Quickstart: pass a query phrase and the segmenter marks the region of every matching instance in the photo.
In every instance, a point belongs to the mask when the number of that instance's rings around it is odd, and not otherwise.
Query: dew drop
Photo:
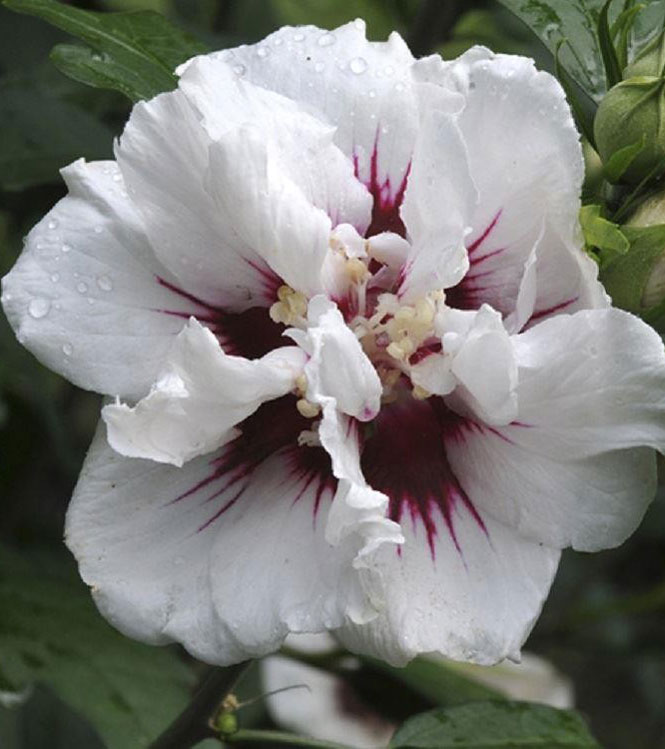
[[[375,90],[371,90],[368,92],[368,96],[371,98],[375,98],[376,96],[376,92]]]
[[[269,54],[269,49],[263,46],[258,48],[256,53],[259,58],[266,58]]]
[[[50,301],[44,298],[36,298],[31,300],[28,307],[28,311],[31,317],[38,319],[45,317],[48,313],[50,309]]]
[[[60,278],[60,275],[57,271],[50,276],[51,280],[53,283],[57,283],[58,282]]]
[[[103,230],[104,229],[100,226],[95,226],[94,228],[94,232],[97,234],[101,234]]]
[[[63,253],[67,253],[71,251],[72,250],[72,246],[66,243],[63,243],[61,247],[61,249]]]
[[[394,73],[395,72],[393,67],[389,65],[384,68],[384,73],[387,77],[391,77]]]
[[[88,290],[88,285],[83,282],[79,282],[76,287],[78,292],[82,294],[85,294]]]
[[[55,219],[50,219],[47,225],[49,230],[53,230],[57,228],[58,226],[58,221]]]
[[[95,301],[95,299],[91,297],[89,297],[88,296],[87,301],[89,305],[93,305]]]
[[[357,75],[363,74],[367,70],[368,64],[366,60],[362,57],[356,57],[351,60],[349,64],[349,68],[351,72]]]
[[[399,82],[395,84],[395,91],[400,92],[400,93],[404,91],[405,87],[403,83],[401,82]]]
[[[277,37],[274,41],[274,46],[277,47],[282,45],[283,44],[283,40],[281,37]]]
[[[113,289],[113,285],[112,281],[110,277],[106,275],[102,275],[97,278],[97,284],[100,289],[104,291],[109,292]]]
[[[318,40],[318,46],[325,47],[333,45],[336,41],[335,35],[329,32],[327,32],[320,36]]]
[[[298,42],[303,42],[305,38],[305,34],[301,32],[297,32],[293,37],[293,41]]]
[[[115,172],[112,177],[112,180],[115,182],[119,182],[122,180],[122,176],[120,172]]]
[[[315,72],[320,73],[322,73],[325,69],[325,64],[321,62],[317,62],[314,67]]]
[[[70,343],[67,343],[63,344],[62,349],[63,353],[67,356],[71,356],[73,352],[73,347]]]

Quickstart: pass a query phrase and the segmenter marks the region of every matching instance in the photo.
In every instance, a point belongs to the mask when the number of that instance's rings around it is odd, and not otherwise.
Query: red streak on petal
[[[433,354],[441,352],[442,348],[441,340],[434,340],[436,341],[428,342],[413,353],[409,359],[409,364],[413,366],[421,362],[429,356]]]
[[[557,304],[541,310],[533,312],[525,328],[544,318],[562,311],[576,302],[579,297],[575,296]]]
[[[467,246],[468,255],[472,257],[490,235],[496,226],[503,210],[501,208],[488,225],[477,239]]]
[[[389,497],[389,517],[398,522],[408,513],[414,524],[421,523],[425,530],[431,555],[434,560],[439,527],[442,521],[458,551],[462,553],[454,528],[454,512],[464,508],[469,512],[482,530],[486,533],[485,525],[470,499],[462,488],[449,463],[446,452],[446,441],[462,439],[468,421],[448,409],[441,398],[433,397],[425,401],[418,401],[409,397],[384,406],[372,425],[372,431],[365,441],[362,457],[362,469],[369,484]],[[475,424],[473,428],[484,428]]]
[[[192,316],[205,325],[214,333],[226,353],[252,359],[259,358],[274,349],[285,345],[285,340],[282,336],[285,326],[275,323],[271,320],[266,307],[252,307],[239,313],[227,311],[222,307],[203,300],[196,296],[157,276],[158,283],[192,304],[191,309],[186,311],[163,309],[159,312],[187,320]],[[276,299],[276,293],[271,299]]]
[[[290,395],[262,405],[257,411],[240,425],[241,434],[222,449],[221,454],[210,462],[210,472],[208,476],[171,501],[176,502],[203,497],[202,503],[214,503],[210,518],[197,529],[201,532],[213,524],[241,499],[243,495],[251,486],[253,474],[267,461],[273,458],[281,458],[280,465],[286,482],[293,486],[293,503],[299,502],[309,490],[314,489],[312,513],[314,523],[323,498],[334,496],[337,481],[332,474],[330,458],[322,447],[299,447],[297,443],[298,435],[304,430],[311,428],[311,422],[300,415],[295,406],[296,398]],[[266,512],[269,512],[270,496],[265,496]]]
[[[381,182],[379,175],[379,132],[378,128],[370,161],[370,168],[369,181],[362,180],[373,197],[373,202],[371,222],[365,234],[367,238],[383,232],[394,232],[402,237],[406,237],[406,229],[400,214],[400,208],[403,201],[408,181],[411,164],[408,165],[399,185],[394,189],[389,175]],[[353,159],[355,174],[356,178],[361,179],[359,175],[359,159],[355,153]]]

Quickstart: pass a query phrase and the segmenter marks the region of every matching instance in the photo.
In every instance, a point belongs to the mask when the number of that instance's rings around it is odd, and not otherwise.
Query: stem
[[[188,749],[204,739],[217,736],[208,725],[208,721],[223,699],[233,688],[251,662],[247,661],[242,663],[225,668],[217,668],[211,669],[204,679],[187,707],[165,731],[150,745],[150,749]]]
[[[308,747],[312,749],[353,749],[347,745],[345,745],[278,731],[264,730],[241,729],[236,732],[223,738],[226,743],[267,743],[280,744],[295,747]]]

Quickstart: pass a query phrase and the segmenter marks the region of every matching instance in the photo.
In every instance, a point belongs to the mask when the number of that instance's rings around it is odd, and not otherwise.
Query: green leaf
[[[587,749],[600,747],[589,732],[583,720],[576,712],[559,710],[547,706],[509,701],[491,702],[473,703],[427,712],[410,719],[396,732],[390,743],[390,749],[448,749],[496,749],[502,747],[506,749]]]
[[[609,89],[622,80],[622,73],[617,54],[610,29],[608,17],[609,7],[613,0],[607,0],[600,11],[598,23],[598,38],[599,46],[605,70],[607,89]]]
[[[561,65],[579,85],[585,93],[599,102],[605,90],[605,81],[603,75],[603,62],[597,31],[600,12],[605,0],[567,0],[563,2],[555,0],[499,0],[499,2],[510,10],[532,29],[553,54],[561,40],[568,42],[561,50]]]
[[[623,254],[628,251],[630,244],[619,226],[602,217],[601,213],[602,209],[600,205],[588,205],[582,207],[580,211],[580,221],[586,245],[590,248],[595,248],[601,251],[601,260],[606,262],[608,252],[612,257],[616,254]]]
[[[54,0],[2,0],[5,6],[15,11],[36,16],[88,43],[93,51],[87,51],[68,45],[55,47],[52,59],[64,73],[79,81],[92,86],[118,90],[134,101],[150,98],[163,91],[170,90],[176,86],[175,68],[189,58],[206,50],[204,45],[173,25],[164,17],[151,11],[124,13],[98,13],[68,6]]]
[[[59,169],[80,157],[91,159],[111,158],[113,132],[88,112],[58,95],[49,84],[49,78],[43,80],[38,77],[7,77],[0,80],[0,187],[5,190],[19,190],[36,185],[61,183]]]
[[[660,262],[665,252],[665,223],[651,226],[643,227],[623,226],[622,230],[630,244],[629,251],[601,268],[600,278],[616,306],[639,315],[661,332],[665,331],[665,302],[651,308],[644,307],[645,290],[656,263]]]
[[[387,675],[409,687],[434,705],[449,706],[477,700],[499,699],[502,695],[463,673],[458,665],[421,655],[402,668],[395,668],[382,661],[366,658],[362,660],[374,670]]]
[[[0,546],[0,674],[3,682],[17,688],[36,682],[48,686],[60,699],[89,720],[103,738],[109,749],[124,749],[147,746],[187,704],[192,680],[191,673],[172,650],[148,647],[123,637],[106,623],[95,609],[89,593],[70,568],[59,558],[44,557],[39,564]]]
[[[646,143],[646,136],[643,134],[641,139],[631,145],[626,146],[614,152],[604,165],[603,170],[605,178],[612,183],[617,183],[633,161],[645,147]]]
[[[590,144],[595,145],[595,139],[593,127],[594,119],[597,108],[595,103],[561,65],[559,57],[561,47],[567,43],[562,39],[556,46],[554,57],[554,72],[564,90],[579,129]]]

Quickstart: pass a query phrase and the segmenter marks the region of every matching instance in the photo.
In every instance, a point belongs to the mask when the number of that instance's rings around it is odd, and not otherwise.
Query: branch
[[[214,668],[207,675],[194,695],[191,702],[169,727],[150,745],[150,749],[188,749],[204,739],[216,736],[208,724],[209,719],[218,708],[222,700],[233,688],[250,663],[248,661],[225,668]]]

